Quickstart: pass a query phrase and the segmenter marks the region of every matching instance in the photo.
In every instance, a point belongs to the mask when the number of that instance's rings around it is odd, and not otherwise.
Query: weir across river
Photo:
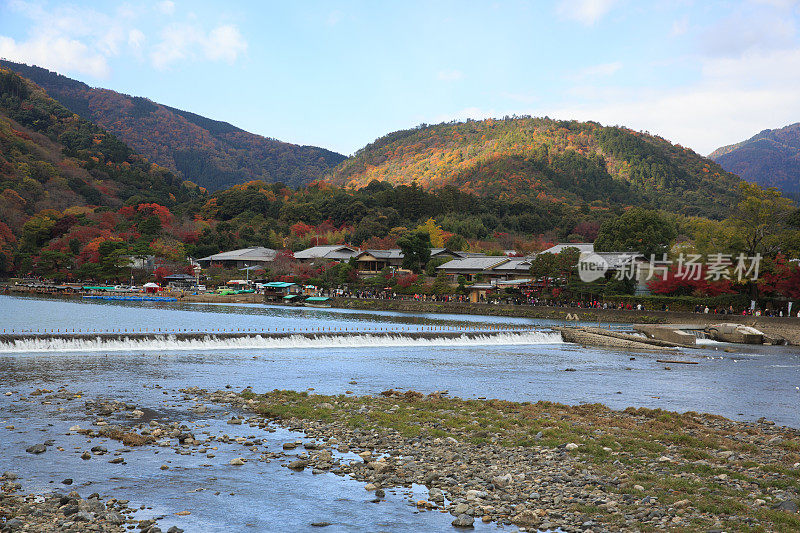
[[[310,348],[360,348],[374,346],[397,346],[420,345],[442,346],[467,344],[474,345],[554,344],[561,342],[561,333],[549,330],[514,327],[447,328],[427,326],[426,327],[386,329],[324,329],[289,331],[243,329],[237,330],[209,330],[205,331],[187,330],[163,331],[154,330],[124,331],[69,331],[47,330],[0,333],[0,352],[79,351],[145,351]]]
[[[68,339],[83,338],[107,338],[121,336],[133,338],[140,338],[152,335],[175,335],[181,338],[194,338],[212,335],[219,338],[232,338],[256,335],[278,338],[295,335],[335,335],[340,336],[372,334],[393,335],[408,335],[425,334],[417,338],[424,338],[428,336],[501,333],[516,333],[530,331],[538,331],[542,329],[517,326],[501,326],[483,325],[479,327],[430,326],[398,327],[394,328],[364,328],[326,327],[293,329],[284,327],[278,328],[222,328],[218,329],[148,328],[77,329],[71,328],[3,329],[0,335],[0,342],[5,342],[43,336]]]

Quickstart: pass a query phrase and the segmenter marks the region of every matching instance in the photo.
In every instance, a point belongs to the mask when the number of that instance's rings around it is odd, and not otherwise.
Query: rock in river
[[[35,454],[40,454],[46,452],[47,448],[44,444],[37,444],[26,448],[26,452],[28,453]]]
[[[461,514],[451,522],[453,526],[459,528],[474,528],[474,518],[470,516],[465,514]]]
[[[304,460],[297,460],[293,461],[288,464],[288,468],[292,470],[301,471],[307,466],[308,466],[308,462]]]

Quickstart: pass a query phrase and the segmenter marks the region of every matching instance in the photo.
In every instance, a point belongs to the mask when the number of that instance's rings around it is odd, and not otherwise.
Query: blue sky
[[[248,131],[294,143],[318,145],[349,154],[385,133],[427,122],[521,114],[619,124],[654,133],[705,154],[719,146],[743,140],[760,131],[800,121],[800,0],[691,1],[681,0],[429,1],[383,1],[209,2],[194,0],[120,2],[0,0],[0,57],[43,66],[94,85],[120,91],[229,122]]]

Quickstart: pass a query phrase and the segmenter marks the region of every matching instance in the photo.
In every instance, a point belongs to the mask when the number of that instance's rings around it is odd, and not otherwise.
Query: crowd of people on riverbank
[[[321,291],[322,295],[343,298],[448,303],[496,305],[510,305],[563,308],[568,309],[589,309],[623,311],[657,311],[668,312],[673,310],[665,303],[658,303],[627,301],[615,301],[543,298],[521,294],[514,296],[490,297],[480,296],[477,302],[473,302],[468,294],[400,294],[387,288],[382,290],[341,288]],[[752,309],[753,308],[736,309],[732,306],[714,306],[695,304],[693,312],[698,314],[731,315],[762,317],[785,317],[800,318],[800,309],[796,307],[793,313],[791,306],[787,304],[785,308],[775,308],[771,307]],[[61,293],[54,287],[48,285],[28,284],[28,292]],[[11,286],[3,286],[3,292],[8,292]],[[675,311],[691,312],[692,310],[676,309]]]
[[[329,296],[336,297],[362,299],[397,300],[422,301],[431,302],[470,302],[469,297],[465,295],[447,295],[425,294],[399,294],[395,292],[386,290],[379,291],[365,290],[338,289],[330,291]]]
[[[622,311],[657,311],[668,312],[673,310],[666,303],[651,305],[642,302],[620,301],[548,299],[520,295],[516,297],[505,297],[488,299],[482,298],[476,303],[483,304],[492,304],[515,305],[577,309],[596,309]],[[430,302],[457,303],[473,303],[467,295],[405,294],[400,294],[387,290],[378,291],[368,290],[345,290],[331,291],[330,296],[346,298]],[[767,308],[762,310],[748,308],[737,310],[732,305],[726,306],[711,306],[698,304],[693,307],[693,312],[699,314],[752,316],[759,317],[795,317],[800,318],[800,310],[790,314],[790,308],[782,309]]]

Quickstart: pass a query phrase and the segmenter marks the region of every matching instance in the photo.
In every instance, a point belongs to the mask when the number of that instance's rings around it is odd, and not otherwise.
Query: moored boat
[[[304,300],[303,305],[308,307],[323,308],[331,308],[330,298],[326,297],[309,297]]]

